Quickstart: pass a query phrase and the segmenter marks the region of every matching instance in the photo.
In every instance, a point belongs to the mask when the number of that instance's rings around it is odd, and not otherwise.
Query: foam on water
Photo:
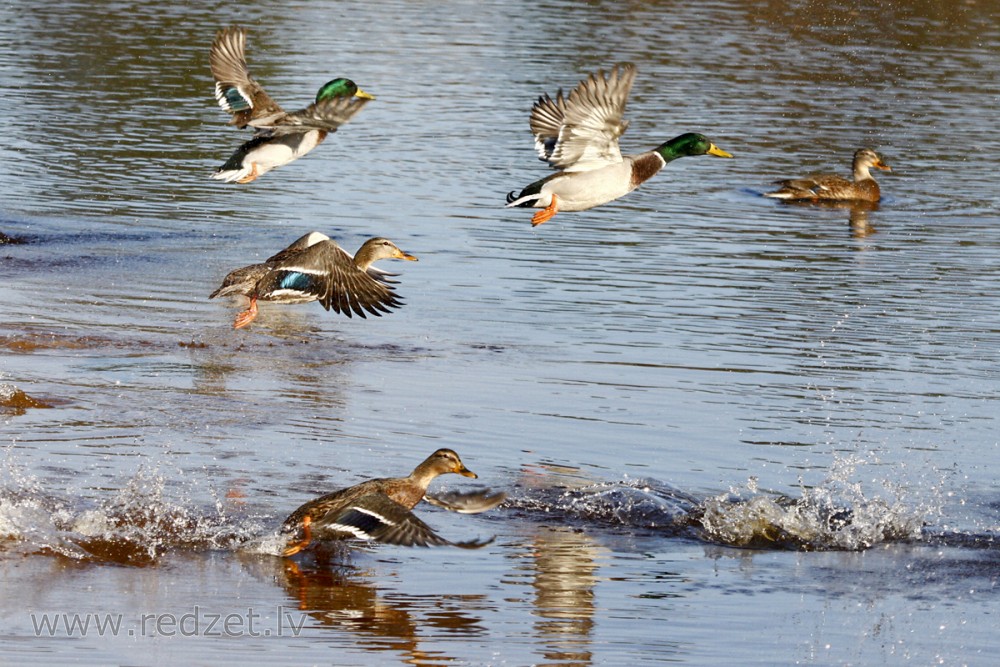
[[[905,503],[900,489],[887,487],[888,496],[864,491],[861,484],[831,476],[818,487],[803,489],[800,497],[764,494],[759,491],[754,480],[750,480],[743,490],[710,498],[701,503],[699,520],[702,537],[708,541],[739,547],[817,550],[864,550],[881,543],[921,539],[926,518],[936,511],[933,507]]]
[[[139,566],[156,565],[164,554],[178,550],[233,550],[265,530],[257,521],[222,501],[209,508],[197,507],[182,499],[168,497],[164,475],[142,469],[119,491],[108,500],[89,505],[75,498],[63,498],[46,492],[36,480],[18,471],[8,459],[5,472],[8,481],[0,491],[0,538],[8,541],[9,550],[23,553],[60,556],[87,562]]]
[[[948,542],[947,527],[935,527],[932,520],[942,512],[938,485],[923,489],[920,500],[912,497],[916,490],[889,480],[858,482],[858,470],[868,471],[872,462],[856,456],[836,457],[827,479],[814,487],[803,487],[799,496],[761,491],[754,479],[725,493],[708,496],[693,494],[650,479],[627,477],[619,481],[594,482],[577,475],[559,474],[534,476],[530,486],[513,491],[501,510],[529,520],[542,517],[591,531],[625,528],[632,532],[700,540],[724,546],[770,550],[861,551],[883,543],[929,540]],[[19,470],[8,455],[4,470],[5,484],[0,490],[0,540],[8,540],[8,549],[33,554],[56,555],[89,562],[143,566],[154,565],[168,552],[217,550],[262,555],[279,555],[285,542],[272,517],[257,518],[238,500],[222,497],[206,507],[168,492],[167,476],[155,470],[140,469],[125,486],[108,499],[94,503],[48,493],[37,480]]]
[[[582,525],[598,523],[698,539],[717,544],[742,548],[861,551],[881,543],[923,539],[928,521],[941,510],[936,488],[930,489],[930,500],[910,499],[905,486],[886,480],[867,486],[855,479],[859,467],[871,462],[852,456],[836,458],[828,477],[818,486],[803,489],[798,497],[761,491],[753,478],[741,488],[717,495],[701,498],[650,479],[637,479],[587,484],[562,475],[554,486],[534,488],[515,496],[509,503],[515,510],[561,516]]]

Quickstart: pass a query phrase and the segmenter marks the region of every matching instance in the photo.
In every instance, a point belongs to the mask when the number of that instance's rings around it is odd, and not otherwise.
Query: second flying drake
[[[561,89],[554,100],[544,93],[534,105],[530,117],[530,126],[540,158],[559,171],[507,196],[507,207],[530,207],[543,209],[533,214],[532,223],[534,227],[549,220],[560,211],[583,211],[622,197],[656,174],[670,161],[685,156],[710,155],[721,157],[733,157],[700,134],[686,133],[674,138],[649,151],[622,156],[618,140],[630,124],[622,118],[636,72],[634,64],[616,64],[608,75],[601,71],[590,75],[564,98]]]

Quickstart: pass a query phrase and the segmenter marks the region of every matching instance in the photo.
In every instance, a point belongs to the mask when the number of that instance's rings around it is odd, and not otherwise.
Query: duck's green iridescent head
[[[352,80],[345,78],[337,78],[328,82],[321,87],[316,96],[316,102],[331,98],[340,97],[358,97],[363,99],[374,100],[374,96],[361,90]]]
[[[731,158],[731,154],[718,148],[706,136],[696,133],[685,133],[662,144],[655,149],[667,162],[678,158],[687,156],[710,155]]]

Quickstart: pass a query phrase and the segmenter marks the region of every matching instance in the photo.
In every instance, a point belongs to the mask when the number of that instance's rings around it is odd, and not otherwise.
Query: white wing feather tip
[[[340,531],[349,533],[360,539],[367,540],[373,540],[372,536],[364,531],[352,525],[335,523],[331,523],[327,528],[332,531]]]
[[[365,508],[357,506],[352,506],[353,510],[373,517],[381,523],[389,526],[393,526],[397,525],[396,522],[391,521],[381,514]]]

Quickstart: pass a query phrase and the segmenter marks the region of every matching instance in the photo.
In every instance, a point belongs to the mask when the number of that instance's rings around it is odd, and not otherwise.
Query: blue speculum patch
[[[240,93],[237,88],[233,87],[226,90],[224,94],[226,100],[231,109],[236,110],[245,110],[250,108],[250,106],[244,97]]]
[[[309,275],[301,273],[289,273],[281,279],[280,286],[283,289],[288,289],[307,290],[312,283]]]

